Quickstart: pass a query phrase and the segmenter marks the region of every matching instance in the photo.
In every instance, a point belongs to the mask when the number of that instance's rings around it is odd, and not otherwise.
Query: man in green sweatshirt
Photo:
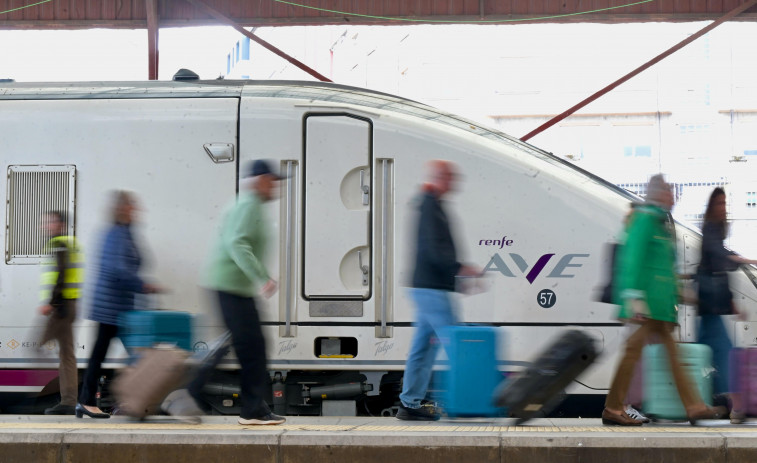
[[[258,292],[267,298],[276,292],[278,283],[269,276],[264,264],[267,251],[268,227],[264,215],[264,203],[275,198],[279,176],[272,171],[268,162],[259,160],[253,162],[248,171],[248,180],[241,182],[239,196],[227,212],[223,220],[221,230],[211,257],[206,285],[216,293],[224,321],[231,333],[233,346],[241,367],[241,391],[242,407],[238,423],[245,425],[269,425],[285,423],[285,418],[272,413],[264,398],[270,380],[266,367],[266,347],[254,298]]]

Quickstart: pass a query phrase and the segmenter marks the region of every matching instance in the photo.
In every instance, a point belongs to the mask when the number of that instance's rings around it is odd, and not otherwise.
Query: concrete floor
[[[236,417],[204,416],[200,424],[191,424],[166,417],[156,417],[142,423],[121,416],[100,420],[32,415],[0,415],[0,462],[96,462],[100,463],[141,462],[283,462],[379,462],[383,463],[482,462],[524,463],[557,462],[748,462],[757,461],[757,421],[733,426],[726,420],[701,422],[703,426],[693,427],[686,423],[652,424],[636,428],[604,427],[598,419],[538,419],[513,427],[513,419],[490,419],[443,420],[436,422],[406,422],[391,418],[355,417],[289,417],[284,425],[247,427],[236,424]]]

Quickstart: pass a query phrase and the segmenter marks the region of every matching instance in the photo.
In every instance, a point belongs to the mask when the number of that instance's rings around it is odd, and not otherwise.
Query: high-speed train
[[[204,266],[224,209],[239,190],[245,163],[258,158],[271,159],[287,178],[280,183],[278,200],[265,204],[271,232],[268,268],[280,286],[276,296],[259,301],[274,388],[286,392],[287,413],[321,414],[324,398],[354,400],[360,412],[388,411],[396,400],[412,334],[413,307],[406,290],[412,265],[416,203],[429,159],[448,159],[458,164],[461,176],[446,205],[461,259],[484,270],[485,291],[455,295],[461,321],[497,326],[500,370],[505,374],[525,367],[546,344],[569,326],[594,336],[602,355],[567,391],[577,396],[606,394],[624,336],[614,306],[597,302],[597,288],[607,279],[605,244],[618,234],[633,195],[547,152],[479,124],[400,97],[336,84],[283,81],[0,83],[0,158],[6,175],[0,195],[5,211],[1,233],[5,256],[0,269],[0,394],[8,405],[15,393],[41,397],[56,391],[57,346],[37,343],[43,319],[37,315],[39,278],[44,240],[39,227],[40,212],[57,208],[70,214],[70,230],[83,246],[87,261],[85,289],[75,329],[79,367],[84,368],[94,340],[94,323],[86,319],[101,233],[108,224],[109,190],[130,189],[140,200],[139,223],[134,227],[145,255],[144,276],[169,290],[163,295],[138,300],[139,307],[187,311],[194,314],[194,350],[207,349],[224,327],[202,284]],[[699,260],[700,232],[676,222],[679,273],[694,273]],[[753,269],[744,267],[731,277],[738,304],[756,319],[757,291]],[[233,411],[236,362],[229,356],[215,382],[217,411]],[[105,364],[109,376],[128,362],[128,355],[119,343],[113,343]],[[753,343],[757,327],[736,321],[728,325],[737,343]],[[681,340],[691,340],[695,316],[681,306]]]

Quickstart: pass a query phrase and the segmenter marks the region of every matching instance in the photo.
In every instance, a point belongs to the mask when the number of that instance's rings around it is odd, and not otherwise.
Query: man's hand
[[[272,296],[276,293],[278,286],[276,281],[270,278],[261,289],[261,294],[267,299]]]
[[[462,265],[459,270],[457,274],[458,276],[473,277],[481,276],[483,272],[479,268],[471,266],[466,265]]]
[[[40,306],[38,310],[41,315],[46,316],[52,313],[54,309],[52,305],[47,304],[47,305]]]
[[[162,293],[166,292],[165,288],[149,283],[144,283],[143,286],[143,292],[147,294],[151,294]]]
[[[643,321],[649,317],[650,313],[649,308],[646,302],[642,299],[632,299],[630,303],[632,310],[634,314],[632,319],[639,321]]]
[[[735,316],[736,314],[736,319],[743,322],[748,321],[746,312],[742,310],[741,309],[740,311],[732,299],[731,304],[732,312]]]

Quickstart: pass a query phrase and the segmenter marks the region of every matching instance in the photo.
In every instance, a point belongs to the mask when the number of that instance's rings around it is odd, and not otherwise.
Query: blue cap
[[[277,180],[283,178],[272,170],[268,161],[264,160],[256,160],[250,164],[246,177],[253,177],[261,175],[271,175]]]

